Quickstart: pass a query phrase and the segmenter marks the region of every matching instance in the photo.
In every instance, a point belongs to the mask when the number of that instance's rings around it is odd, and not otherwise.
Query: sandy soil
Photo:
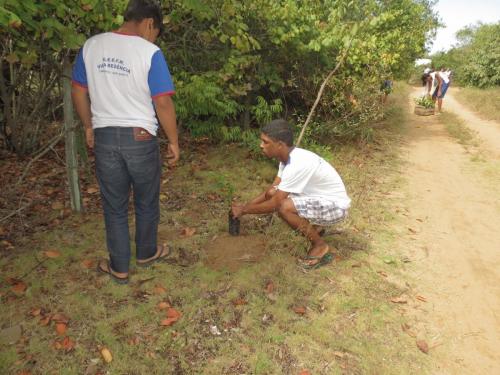
[[[437,116],[422,117],[411,114],[410,119],[410,129],[405,150],[408,166],[404,172],[409,182],[409,199],[405,204],[404,218],[406,227],[400,229],[402,234],[400,244],[401,251],[406,254],[411,262],[408,268],[414,281],[411,287],[414,296],[424,297],[415,304],[409,304],[406,313],[412,323],[410,328],[416,336],[425,339],[429,345],[433,374],[500,374],[500,197],[487,188],[493,181],[481,181],[485,176],[474,172],[470,154],[449,135]],[[497,157],[500,152],[500,124],[481,120],[453,99],[453,91],[444,101],[444,109],[455,112],[465,120],[467,126],[477,131],[491,157],[490,162],[498,163]],[[415,90],[413,96],[417,96],[420,90]]]

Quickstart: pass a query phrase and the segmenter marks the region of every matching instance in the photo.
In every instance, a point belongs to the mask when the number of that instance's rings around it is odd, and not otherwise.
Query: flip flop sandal
[[[331,263],[334,258],[334,254],[330,252],[327,252],[327,253],[320,257],[321,256],[306,256],[303,260],[307,261],[308,260],[317,260],[319,261],[313,264],[309,264],[301,262],[301,267],[308,270],[312,269],[316,269],[328,264]]]
[[[141,262],[137,261],[136,262],[137,267],[146,268],[151,266],[157,262],[160,262],[165,260],[171,255],[172,251],[170,247],[166,245],[161,245],[160,251],[155,254],[154,258],[149,260],[145,262]]]
[[[112,280],[121,285],[123,285],[128,284],[129,280],[129,277],[119,277],[113,274],[112,271],[111,265],[109,260],[107,260],[105,264],[106,264],[106,268],[105,269],[101,267],[102,262],[99,262],[97,266],[97,271],[100,273],[105,274],[111,277]]]

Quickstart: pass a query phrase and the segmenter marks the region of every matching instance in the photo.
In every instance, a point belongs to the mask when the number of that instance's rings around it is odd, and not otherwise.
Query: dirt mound
[[[257,234],[248,235],[232,236],[224,234],[207,243],[205,250],[206,256],[204,263],[210,268],[218,270],[227,270],[233,272],[246,265],[259,262],[263,260],[265,256],[265,236]]]

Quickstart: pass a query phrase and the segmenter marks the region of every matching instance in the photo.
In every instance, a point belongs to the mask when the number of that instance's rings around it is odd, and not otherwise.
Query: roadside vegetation
[[[466,107],[474,111],[479,113],[480,117],[489,120],[494,120],[500,123],[500,88],[499,86],[483,89],[468,87],[462,87],[455,96],[458,101]]]
[[[248,199],[272,181],[276,166],[268,161],[251,156],[246,148],[236,145],[214,147],[205,142],[192,143],[176,171],[165,171],[163,180],[160,237],[173,246],[174,252],[169,261],[146,270],[132,270],[130,286],[118,286],[95,272],[96,259],[106,256],[103,224],[99,214],[68,215],[49,231],[40,231],[24,239],[8,252],[4,252],[0,264],[2,283],[0,291],[2,329],[14,327],[9,336],[15,344],[0,343],[0,373],[61,374],[101,373],[126,374],[158,373],[167,374],[298,374],[305,369],[314,374],[425,373],[427,358],[417,346],[415,336],[405,320],[402,293],[410,294],[404,284],[392,282],[404,270],[405,264],[392,245],[397,235],[390,229],[398,217],[389,204],[393,190],[402,183],[398,171],[402,166],[398,155],[405,122],[407,87],[397,85],[395,94],[390,96],[385,120],[374,124],[373,141],[332,147],[324,152],[343,176],[354,203],[349,220],[327,233],[327,241],[337,248],[339,257],[332,265],[307,273],[296,266],[296,257],[306,253],[307,243],[273,216],[253,216],[241,221],[242,234],[234,238],[227,234],[227,201],[219,186],[222,178],[213,174],[214,170],[224,177],[224,184],[233,186],[237,199]],[[92,183],[84,189],[95,194]],[[51,209],[58,213],[65,208],[57,206]],[[91,194],[87,205],[98,199]]]

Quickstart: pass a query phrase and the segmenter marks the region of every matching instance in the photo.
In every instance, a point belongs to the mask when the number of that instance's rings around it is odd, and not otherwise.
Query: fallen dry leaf
[[[417,347],[424,353],[427,354],[429,350],[429,348],[427,342],[423,340],[417,340],[416,343]]]
[[[91,269],[94,268],[94,261],[87,259],[85,259],[81,261],[81,265],[85,268],[87,269]]]
[[[173,308],[169,307],[167,311],[167,319],[162,320],[160,323],[160,325],[165,326],[170,326],[174,324],[174,323],[178,321],[182,314],[178,311]]]
[[[135,337],[128,339],[127,342],[129,345],[138,345],[140,342],[140,340],[138,336],[135,336]]]
[[[345,353],[339,351],[335,351],[333,352],[334,356],[341,358],[345,357]]]
[[[42,252],[49,258],[56,258],[60,256],[62,254],[57,250],[49,250]]]
[[[423,302],[427,302],[426,298],[420,295],[417,295],[416,298],[417,299]]]
[[[383,271],[377,271],[377,273],[383,277],[387,277],[388,276],[387,273],[386,273]]]
[[[18,282],[12,286],[11,290],[17,294],[22,294],[26,291],[27,287],[27,285],[22,281],[20,281]]]
[[[73,350],[75,346],[75,342],[70,339],[69,337],[65,337],[63,340],[59,340],[54,342],[54,348],[58,350],[63,350],[67,352],[71,351]]]
[[[275,288],[273,281],[268,281],[265,288],[267,294],[273,293]]]
[[[401,304],[406,304],[407,302],[406,298],[405,298],[402,296],[398,297],[395,297],[391,298],[391,302]]]
[[[105,362],[108,363],[112,362],[113,358],[111,353],[110,350],[104,347],[105,348],[102,348],[100,352]]]
[[[69,321],[69,319],[65,314],[61,313],[57,313],[51,316],[51,320],[57,323],[63,323],[67,324]]]
[[[167,291],[168,290],[159,284],[155,286],[153,290],[153,293],[158,295],[165,294]]]
[[[411,233],[415,234],[418,232],[412,228],[408,227],[408,231]]]
[[[162,301],[157,304],[157,308],[160,310],[165,310],[171,307],[171,306],[168,302]]]
[[[234,299],[232,302],[233,305],[236,306],[246,305],[248,302],[243,298],[236,298],[238,299]]]
[[[32,309],[30,313],[33,317],[39,316],[41,312],[41,308],[35,308],[37,309]]]
[[[311,375],[311,373],[307,370],[303,370],[298,374],[301,375]]]
[[[292,309],[296,314],[301,315],[305,315],[306,313],[306,307],[302,306],[294,306]]]
[[[56,331],[59,336],[64,336],[66,332],[67,328],[67,324],[65,323],[56,323],[55,327]]]
[[[94,194],[98,192],[100,190],[95,186],[91,186],[87,189],[87,193],[90,194]]]
[[[17,375],[31,375],[31,372],[27,370],[23,370],[19,372],[18,371]]]
[[[63,203],[59,201],[54,201],[56,202],[52,203],[51,208],[54,210],[60,210],[64,208],[64,204]]]
[[[47,326],[49,323],[51,319],[50,315],[48,316],[42,317],[39,322],[39,324],[43,326]]]
[[[181,236],[184,237],[190,237],[194,235],[196,231],[196,228],[195,228],[186,227],[181,230]]]
[[[180,312],[171,307],[167,309],[167,317],[170,318],[174,318],[178,319],[183,315]]]

